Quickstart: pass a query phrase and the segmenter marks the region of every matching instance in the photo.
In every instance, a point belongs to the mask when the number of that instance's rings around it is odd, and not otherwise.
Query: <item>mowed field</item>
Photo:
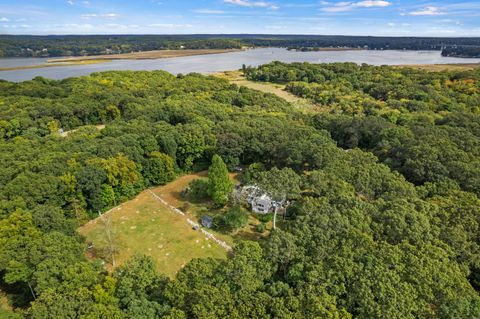
[[[226,72],[217,73],[213,75],[220,78],[225,79],[234,84],[256,90],[266,93],[274,94],[283,99],[293,104],[297,108],[303,111],[310,112],[314,111],[316,112],[321,111],[320,108],[304,98],[298,97],[285,90],[285,85],[274,83],[256,82],[246,79],[243,75],[241,71],[224,71]]]
[[[459,63],[461,64],[434,64],[412,65],[408,65],[398,66],[396,67],[407,68],[411,68],[418,69],[435,72],[448,71],[466,71],[473,70],[479,68],[480,68],[480,64],[470,63],[472,64],[468,63],[463,64]]]
[[[156,263],[158,271],[172,277],[185,265],[192,259],[209,257],[216,258],[226,258],[227,250],[208,238],[198,230],[194,230],[186,221],[187,217],[177,213],[157,199],[150,190],[176,208],[181,208],[183,204],[178,194],[186,187],[191,180],[199,178],[202,174],[194,174],[181,177],[175,181],[165,186],[159,187],[144,191],[131,201],[126,202],[104,214],[103,217],[93,220],[81,227],[78,232],[86,237],[88,242],[93,242],[94,248],[90,254],[92,258],[101,257],[101,252],[107,245],[105,225],[102,219],[106,217],[110,219],[113,241],[117,250],[115,257],[117,266],[121,265],[131,257],[137,254],[150,255]],[[215,236],[231,245],[233,241],[230,236],[215,234]],[[103,257],[107,264],[108,269],[112,270],[111,260],[107,257]],[[187,213],[188,218],[196,219],[194,215]]]

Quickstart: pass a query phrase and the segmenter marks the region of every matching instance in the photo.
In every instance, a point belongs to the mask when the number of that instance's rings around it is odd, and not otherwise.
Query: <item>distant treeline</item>
[[[454,48],[463,48],[480,47],[480,38],[437,38],[415,37],[377,37],[355,36],[325,36],[303,35],[257,35],[239,34],[237,35],[92,35],[46,36],[22,36],[4,35],[0,36],[0,57],[45,57],[95,55],[101,54],[128,53],[134,51],[161,50],[166,49],[232,49],[244,46],[255,47],[286,47],[305,51],[325,47],[344,47],[373,49],[440,50],[445,47],[449,48],[443,54],[470,57],[469,49],[465,49],[466,54],[447,53]]]
[[[442,52],[442,56],[452,57],[471,58],[480,58],[480,46],[455,46],[453,47],[448,47],[443,49]]]
[[[0,57],[47,57],[70,56],[79,56],[126,53],[142,51],[176,49],[237,49],[242,47],[240,41],[236,39],[213,37],[189,36],[125,35],[119,35],[57,36],[13,36],[5,35],[0,37]]]

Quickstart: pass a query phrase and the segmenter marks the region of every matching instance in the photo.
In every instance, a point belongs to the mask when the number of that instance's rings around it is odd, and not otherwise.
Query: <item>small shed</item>
[[[208,228],[212,228],[213,226],[213,218],[207,215],[205,215],[201,218],[201,222],[200,220],[202,226]]]

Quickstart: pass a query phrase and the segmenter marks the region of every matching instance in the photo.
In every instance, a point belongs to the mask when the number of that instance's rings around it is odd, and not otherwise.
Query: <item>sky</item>
[[[447,37],[468,36],[480,36],[480,0],[460,1],[445,0],[441,1],[408,0],[328,1],[294,0],[116,0],[0,0],[0,34],[34,34],[38,35],[59,34],[228,34],[236,33],[267,34],[310,34],[343,35],[400,36],[443,36]]]

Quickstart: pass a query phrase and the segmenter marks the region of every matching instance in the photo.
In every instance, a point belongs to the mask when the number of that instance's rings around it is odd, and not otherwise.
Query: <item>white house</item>
[[[264,194],[260,196],[253,199],[250,204],[251,204],[252,210],[253,212],[261,214],[268,214],[273,205],[272,206],[273,202],[272,200],[268,195]]]
[[[251,186],[246,186],[242,188],[241,193],[241,197],[250,205],[253,212],[261,214],[268,214],[275,205],[275,201],[268,195],[262,191],[259,187],[250,185]]]

